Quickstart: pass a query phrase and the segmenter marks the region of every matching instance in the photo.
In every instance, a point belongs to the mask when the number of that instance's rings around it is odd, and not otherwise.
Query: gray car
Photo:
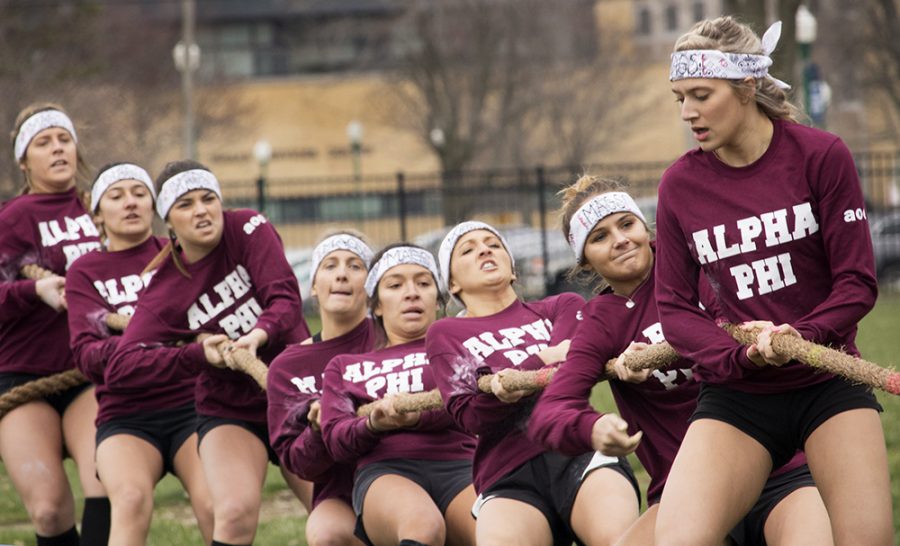
[[[876,272],[881,290],[900,291],[900,211],[893,211],[885,215],[873,220],[871,224],[871,230],[876,266]]]

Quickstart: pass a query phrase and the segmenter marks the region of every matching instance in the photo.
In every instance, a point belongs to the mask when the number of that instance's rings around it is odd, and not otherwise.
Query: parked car
[[[584,294],[589,291],[586,287],[568,281],[567,274],[574,264],[574,256],[560,231],[556,229],[546,229],[548,262],[545,270],[542,248],[540,228],[522,225],[496,226],[506,239],[516,262],[517,278],[516,286],[518,291],[526,300],[540,298],[548,294],[554,294],[565,291],[576,291]],[[414,243],[427,249],[437,256],[440,244],[450,227],[446,227],[424,233],[413,239]]]
[[[887,290],[900,291],[900,211],[893,211],[872,221],[870,225],[876,265],[876,272],[880,287]]]

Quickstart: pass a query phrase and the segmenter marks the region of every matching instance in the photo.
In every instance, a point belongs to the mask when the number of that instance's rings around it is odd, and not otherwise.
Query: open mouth
[[[498,269],[497,263],[492,260],[486,260],[481,264],[480,269],[482,271],[492,271]]]
[[[208,228],[212,226],[212,222],[208,220],[204,220],[195,224],[195,229],[202,230]]]
[[[60,159],[53,162],[50,166],[52,168],[68,166],[68,162],[64,159]]]
[[[124,219],[127,220],[139,220],[140,218],[139,214],[131,213],[127,215],[126,215]]]
[[[692,127],[692,131],[696,139],[701,142],[707,139],[709,135],[709,129],[705,127]]]

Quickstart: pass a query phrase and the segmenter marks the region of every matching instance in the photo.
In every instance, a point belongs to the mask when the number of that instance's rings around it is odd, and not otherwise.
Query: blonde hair
[[[679,37],[674,46],[674,51],[680,51],[698,49],[713,49],[730,53],[764,54],[761,41],[757,34],[747,25],[730,16],[725,16],[710,20],[706,19],[697,23],[686,33]],[[754,99],[759,109],[770,118],[797,122],[800,110],[789,101],[784,90],[778,87],[768,78],[756,78]],[[742,81],[727,80],[739,96],[747,96],[751,87]]]
[[[572,218],[581,206],[590,199],[598,195],[610,192],[627,190],[627,184],[619,180],[583,174],[571,185],[557,192],[561,202],[561,206],[558,212],[564,237],[568,242],[570,233],[570,225]],[[583,256],[581,262],[574,265],[567,274],[567,280],[587,285],[594,285],[594,292],[598,293],[607,288],[608,284]],[[643,221],[645,227],[653,238],[653,230]]]
[[[75,176],[76,184],[79,188],[79,196],[88,211],[90,207],[90,194],[82,188],[88,187],[91,180],[91,169],[81,153],[82,145],[76,144],[76,171]],[[13,130],[10,134],[11,142],[15,146],[15,141],[24,122],[36,113],[49,110],[57,110],[68,115],[60,105],[48,102],[32,103],[21,110],[17,116]],[[26,170],[22,170],[25,184],[20,193],[26,194],[33,190],[32,183]],[[21,161],[23,164],[27,159],[27,149]]]

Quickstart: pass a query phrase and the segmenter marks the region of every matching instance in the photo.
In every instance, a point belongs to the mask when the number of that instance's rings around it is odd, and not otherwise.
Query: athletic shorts
[[[490,486],[479,496],[472,510],[473,516],[477,518],[482,505],[493,498],[504,498],[518,500],[536,508],[548,519],[555,546],[568,546],[574,541],[580,544],[571,525],[571,514],[576,496],[585,477],[597,468],[609,468],[620,473],[631,482],[640,505],[640,491],[632,469],[626,459],[607,456],[594,452],[572,457],[553,452],[544,452],[526,462]]]
[[[93,385],[88,382],[72,387],[62,392],[43,397],[42,399],[52,406],[61,417],[69,405],[83,392]],[[46,376],[25,373],[13,372],[0,373],[0,394],[3,394],[12,389],[18,386],[26,383]]]
[[[815,483],[810,473],[807,464],[769,479],[756,503],[738,525],[728,534],[736,546],[766,546],[764,531],[765,524],[771,512],[782,500],[795,491],[803,487],[815,487]]]
[[[322,501],[330,499],[335,499],[343,502],[352,507],[352,494],[354,483],[355,464],[335,463],[328,471],[327,475],[318,481],[313,482],[312,508],[315,509]]]
[[[713,419],[730,424],[756,440],[766,448],[770,454],[773,468],[779,468],[788,462],[798,450],[803,450],[805,442],[812,432],[825,421],[840,413],[854,409],[867,408],[883,411],[869,387],[852,384],[842,378],[836,377],[818,384],[784,393],[766,394],[746,393],[714,385],[702,384],[696,409],[690,420]]]
[[[215,428],[225,425],[236,425],[247,430],[256,436],[266,448],[269,461],[276,466],[281,466],[276,453],[269,443],[268,435],[268,431],[266,423],[259,423],[236,419],[197,414],[196,431],[198,434],[198,448],[206,434]]]
[[[156,448],[162,456],[164,472],[175,474],[174,464],[175,456],[181,447],[196,430],[196,415],[194,403],[182,407],[136,414],[119,417],[103,423],[98,426],[96,437],[97,447],[105,440],[114,435],[125,434],[138,437],[148,442]]]
[[[442,514],[445,514],[448,506],[459,493],[472,483],[472,460],[439,461],[416,459],[391,459],[372,463],[356,470],[352,495],[352,505],[357,517],[355,533],[364,543],[371,544],[363,526],[362,515],[364,500],[369,489],[377,478],[387,475],[398,475],[413,481],[426,491]]]

